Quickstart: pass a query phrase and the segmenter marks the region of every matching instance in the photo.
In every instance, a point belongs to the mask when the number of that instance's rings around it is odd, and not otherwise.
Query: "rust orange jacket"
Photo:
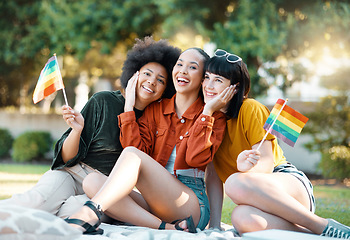
[[[174,170],[182,169],[197,168],[204,171],[207,164],[213,160],[214,155],[223,139],[226,123],[226,119],[223,113],[219,112],[215,112],[213,116],[203,115],[204,102],[200,97],[187,109],[180,119],[177,116],[175,109],[175,96],[171,99],[163,99],[150,105],[146,108],[142,117],[136,122],[135,113],[131,111],[123,113],[118,116],[120,130],[121,128],[120,140],[123,147],[134,146],[148,154],[163,166],[165,166],[175,146],[176,146],[176,154]]]

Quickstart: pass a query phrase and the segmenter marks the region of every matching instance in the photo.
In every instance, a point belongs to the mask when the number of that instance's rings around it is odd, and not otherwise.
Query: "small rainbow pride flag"
[[[64,89],[64,86],[59,67],[57,60],[56,55],[52,56],[45,65],[41,72],[36,86],[33,95],[33,100],[34,104],[35,104],[42,100],[53,93],[61,89]]]
[[[289,145],[294,147],[296,141],[302,129],[308,120],[308,118],[303,115],[285,104],[289,100],[278,99],[270,114],[263,127],[265,130],[274,135]]]

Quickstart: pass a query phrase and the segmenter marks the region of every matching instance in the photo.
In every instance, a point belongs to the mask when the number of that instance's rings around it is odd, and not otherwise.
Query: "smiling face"
[[[137,84],[136,91],[137,101],[143,102],[143,105],[147,105],[161,97],[166,88],[167,82],[167,78],[168,78],[166,69],[159,63],[152,62],[148,63],[141,68],[139,72],[139,78]]]
[[[180,56],[178,60],[173,69],[172,73],[175,89],[178,94],[194,94],[198,95],[202,80],[203,76],[204,62],[204,58],[196,49],[190,49],[183,52]]]
[[[226,78],[219,75],[207,72],[205,74],[204,80],[202,84],[202,88],[204,97],[204,102],[206,103],[217,96],[219,94],[231,84],[230,80]]]

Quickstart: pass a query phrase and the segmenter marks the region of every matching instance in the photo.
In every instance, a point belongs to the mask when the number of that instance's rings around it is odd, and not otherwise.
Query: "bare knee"
[[[257,231],[261,230],[266,229],[267,224],[266,221],[265,222],[263,218],[260,218],[258,213],[254,213],[256,209],[250,206],[246,205],[238,205],[233,211],[231,217],[232,224],[239,233],[242,234],[248,232]]]
[[[146,153],[137,148],[132,146],[127,146],[129,147],[124,148],[116,164],[116,166],[126,162],[134,167],[140,166],[146,162],[154,162],[154,159],[151,157]]]
[[[144,154],[145,155],[147,154],[137,148],[132,146],[127,146],[129,147],[124,148],[120,156],[117,161],[116,165],[117,165],[125,161],[129,162],[132,160],[136,160],[138,163],[142,157],[143,158]]]
[[[134,154],[138,154],[139,152],[143,152],[137,148],[133,146],[127,146],[129,147],[125,147],[122,152],[121,155],[122,156],[126,154],[130,154],[130,153]]]
[[[93,172],[93,173],[88,174],[84,179],[82,184],[83,188],[84,191],[89,198],[90,198],[94,197],[99,190],[100,190],[107,178],[108,177],[100,173]]]
[[[235,173],[230,176],[226,181],[224,187],[225,185],[225,193],[231,198],[234,203],[239,204],[243,203],[246,198],[250,197],[249,192],[251,191],[254,184],[253,174],[247,173]]]

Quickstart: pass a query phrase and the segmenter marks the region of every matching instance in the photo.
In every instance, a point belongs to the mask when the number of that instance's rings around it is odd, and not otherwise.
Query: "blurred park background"
[[[97,91],[121,89],[119,78],[126,53],[132,46],[137,38],[152,35],[156,40],[166,38],[172,44],[184,50],[194,46],[203,48],[211,55],[217,47],[241,56],[248,66],[252,81],[251,96],[272,108],[278,98],[289,98],[289,105],[310,118],[294,148],[281,144],[289,160],[307,173],[321,175],[325,178],[331,178],[350,186],[350,20],[350,0],[329,1],[309,0],[150,0],[10,0],[0,1],[0,159],[23,162],[41,159],[50,159],[53,144],[67,128],[59,113],[64,102],[61,90],[34,106],[32,95],[41,70],[51,55],[57,54],[69,104],[79,111],[90,96]]]

